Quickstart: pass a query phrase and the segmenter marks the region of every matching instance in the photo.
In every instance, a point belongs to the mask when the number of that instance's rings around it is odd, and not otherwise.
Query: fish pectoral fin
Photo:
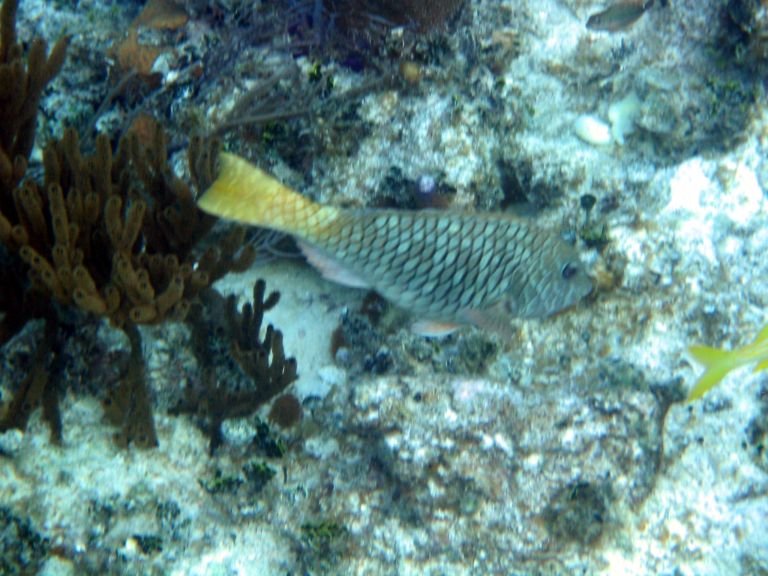
[[[323,250],[306,242],[298,241],[298,245],[309,262],[327,279],[346,286],[358,288],[368,288],[371,286],[358,275],[344,266],[345,265],[329,255]]]
[[[482,310],[475,309],[462,311],[459,315],[469,323],[488,332],[496,333],[505,340],[511,340],[514,335],[510,321],[509,314],[504,311],[502,305],[499,303],[489,308]]]
[[[433,320],[421,320],[414,322],[411,326],[411,331],[422,336],[429,337],[440,337],[449,335],[461,327],[461,325],[456,323],[444,322]]]

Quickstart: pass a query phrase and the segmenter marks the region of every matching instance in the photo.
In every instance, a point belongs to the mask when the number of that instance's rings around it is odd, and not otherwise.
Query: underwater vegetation
[[[106,415],[120,429],[115,438],[119,445],[155,446],[157,442],[149,393],[146,386],[139,326],[184,320],[203,294],[213,294],[210,284],[232,270],[245,270],[255,258],[252,246],[243,246],[244,230],[233,228],[215,243],[202,244],[216,220],[196,209],[190,185],[174,175],[168,164],[165,135],[158,123],[151,126],[146,139],[131,131],[118,140],[115,152],[106,135],[97,136],[92,154],[83,154],[77,131],[70,129],[44,147],[42,181],[27,171],[34,138],[38,103],[42,91],[62,67],[68,39],[61,39],[48,56],[42,40],[33,41],[26,58],[15,36],[16,1],[6,0],[0,11],[0,76],[3,80],[0,103],[0,233],[4,281],[0,289],[0,344],[5,344],[35,318],[45,323],[34,365],[0,418],[0,430],[25,427],[32,412],[40,405],[55,442],[63,441],[58,399],[64,387],[62,344],[66,334],[100,316],[125,333],[132,350],[128,371],[113,390],[103,391]],[[270,326],[263,341],[258,336],[263,310],[275,305],[278,297],[272,293],[265,304],[260,300],[227,318],[232,322],[233,356],[260,392],[238,407],[241,411],[264,403],[295,378],[295,362],[284,358],[281,333]],[[218,143],[192,138],[188,153],[192,185],[201,190],[210,180]],[[220,420],[225,418],[221,401],[212,412]]]
[[[393,27],[398,26],[409,26],[423,32],[443,24],[457,14],[466,2],[461,0],[324,0],[323,4],[326,10],[332,15],[336,15],[341,29],[358,33],[364,32],[370,35],[377,26]]]
[[[282,160],[299,173],[311,178],[313,166],[323,158],[352,157],[372,128],[359,112],[364,97],[394,89],[417,90],[433,65],[449,61],[453,48],[445,41],[464,12],[465,1],[385,2],[370,0],[283,0],[276,2],[179,2],[191,20],[214,27],[216,33],[202,32],[204,42],[194,41],[182,28],[178,33],[186,42],[174,52],[167,48],[167,41],[175,30],[166,30],[164,20],[138,17],[131,26],[139,30],[138,43],[129,43],[130,52],[142,52],[142,38],[160,36],[160,49],[145,40],[147,53],[160,63],[171,66],[172,82],[157,88],[157,71],[145,75],[145,65],[117,65],[113,71],[117,84],[109,89],[120,94],[105,97],[105,105],[99,112],[127,109],[127,117],[147,108],[172,116],[178,111],[177,122],[189,132],[200,131],[219,137],[226,136],[231,148],[248,149],[271,162]],[[142,90],[129,90],[137,76],[151,80]],[[182,145],[187,135],[181,131],[170,138],[174,145]],[[153,0],[144,5],[147,12],[153,5],[169,3]],[[122,77],[133,76],[124,87]]]
[[[594,544],[601,536],[607,521],[608,503],[610,499],[610,486],[596,486],[586,482],[579,481],[564,487],[553,496],[543,514],[544,520],[551,535],[559,541],[574,541],[584,545]]]
[[[188,322],[192,329],[192,336],[197,356],[203,364],[199,388],[186,387],[184,399],[172,409],[172,413],[193,413],[201,422],[202,428],[210,438],[209,450],[212,454],[223,441],[221,427],[224,420],[248,415],[283,391],[297,376],[295,359],[285,357],[281,333],[269,325],[264,336],[260,336],[264,312],[274,307],[279,302],[279,293],[271,292],[265,299],[265,282],[259,279],[253,287],[253,303],[245,303],[238,312],[234,295],[225,299],[215,291],[208,291]],[[237,379],[231,376],[222,379],[216,364],[221,361],[222,347],[226,356],[233,358],[246,377],[259,386],[238,386]],[[294,397],[286,395],[273,407],[278,419],[287,426],[301,415],[288,406]],[[217,346],[213,339],[225,341]],[[287,416],[286,412],[293,413],[294,417]]]

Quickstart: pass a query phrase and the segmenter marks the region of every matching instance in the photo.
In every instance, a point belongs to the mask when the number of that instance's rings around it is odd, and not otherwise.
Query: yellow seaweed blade
[[[707,392],[719,383],[735,365],[733,361],[732,353],[717,349],[705,346],[694,345],[689,348],[689,352],[694,359],[705,366],[707,370],[688,394],[687,401],[690,402],[700,398]]]
[[[216,216],[244,223],[278,230],[302,236],[333,219],[336,215],[335,209],[318,205],[282,184],[260,169],[247,161],[233,154],[224,153],[220,154],[220,170],[216,180],[198,201],[198,205],[203,211]]]

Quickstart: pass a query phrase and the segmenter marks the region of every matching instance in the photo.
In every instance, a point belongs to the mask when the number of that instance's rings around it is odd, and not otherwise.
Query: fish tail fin
[[[317,231],[321,230],[336,218],[338,210],[318,204],[285,186],[251,163],[233,154],[221,153],[219,159],[219,171],[215,181],[198,200],[198,205],[203,211],[216,216],[252,225],[278,230],[303,237],[312,237]]]
[[[755,339],[754,343],[759,343],[768,340],[768,323],[766,326],[762,328],[758,335]]]
[[[757,344],[768,340],[768,323],[760,332],[753,343]],[[768,359],[764,360],[761,360],[757,365],[754,371],[756,373],[768,369]]]
[[[707,392],[715,386],[735,367],[731,353],[726,351],[710,347],[698,345],[688,347],[689,352],[694,359],[706,367],[706,371],[689,393],[687,399],[689,402],[700,398]]]

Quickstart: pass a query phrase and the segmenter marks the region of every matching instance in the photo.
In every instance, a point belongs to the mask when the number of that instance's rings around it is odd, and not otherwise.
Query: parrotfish
[[[753,342],[742,347],[729,351],[699,345],[689,346],[689,352],[693,358],[705,366],[706,370],[688,395],[688,401],[692,401],[702,397],[707,392],[719,383],[731,370],[756,362],[755,373],[768,368],[768,324],[760,332]]]
[[[224,218],[288,233],[296,239],[306,257],[328,279],[348,286],[371,288],[418,319],[411,328],[417,333],[434,336],[447,334],[463,325],[474,325],[504,333],[513,317],[530,318],[545,317],[575,304],[591,291],[592,283],[580,261],[577,251],[558,236],[510,215],[489,213],[465,213],[435,210],[347,209],[316,203],[282,184],[246,160],[224,152],[220,157],[218,176],[197,203],[206,212]]]
[[[589,17],[586,25],[588,29],[602,31],[616,32],[627,28],[633,24],[649,9],[653,6],[655,0],[624,0],[616,3],[604,10]]]

